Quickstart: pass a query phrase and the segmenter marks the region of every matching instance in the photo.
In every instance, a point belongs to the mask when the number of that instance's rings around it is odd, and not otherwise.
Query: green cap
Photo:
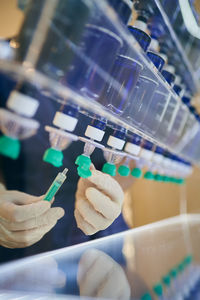
[[[162,282],[167,286],[169,286],[171,282],[170,276],[168,274],[164,276],[163,275]]]
[[[170,271],[170,274],[169,272],[170,277],[175,278],[177,277],[177,270],[178,269],[174,268]]]
[[[160,182],[164,180],[163,179],[162,175],[158,174],[154,175],[155,182],[156,181]]]
[[[142,176],[142,170],[141,169],[136,167],[137,168],[135,168],[131,171],[131,175],[136,178],[141,178]]]
[[[177,181],[178,184],[181,185],[185,184],[185,179],[181,178],[178,178]]]
[[[90,157],[87,156],[83,154],[81,155],[79,155],[76,159],[75,164],[82,168],[83,169],[87,171],[90,167],[91,163],[91,161]]]
[[[148,171],[144,174],[144,178],[148,180],[153,180],[154,178],[154,174],[152,172]]]
[[[116,166],[113,164],[107,162],[107,163],[104,164],[102,169],[102,173],[103,172],[112,176],[115,176],[116,174]]]
[[[63,156],[64,158],[62,151],[54,149],[55,148],[50,148],[46,150],[43,156],[43,161],[44,161],[51,164],[56,167],[61,167],[63,163]]]
[[[153,290],[156,295],[158,296],[162,296],[163,292],[163,288],[161,283],[160,282],[158,283],[153,286]]]
[[[165,175],[163,177],[163,181],[167,183],[168,181],[169,183],[169,177]]]
[[[152,300],[151,294],[150,293],[146,293],[139,299],[142,300]]]
[[[130,172],[130,168],[129,167],[125,165],[121,165],[118,169],[118,173],[122,176],[126,176],[125,177],[129,176]]]
[[[182,273],[182,272],[184,269],[184,263],[180,263],[177,268],[178,272],[181,273]]]
[[[189,255],[185,257],[184,261],[185,265],[189,265],[192,261],[193,259],[192,255]]]
[[[89,170],[91,169],[84,170],[86,169],[82,169],[80,166],[77,168],[78,174],[79,176],[83,178],[87,178],[91,176],[92,174],[93,173]]]
[[[0,154],[4,155],[5,156],[9,157],[13,159],[17,159],[19,155],[20,151],[20,143],[18,139],[15,139],[5,135],[4,135],[0,137]]]

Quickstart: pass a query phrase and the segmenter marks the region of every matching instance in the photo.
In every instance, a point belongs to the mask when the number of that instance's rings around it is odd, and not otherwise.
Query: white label
[[[138,145],[128,142],[127,142],[125,146],[125,149],[124,150],[129,153],[137,156],[138,154],[139,156],[139,153],[141,149],[142,148]]]

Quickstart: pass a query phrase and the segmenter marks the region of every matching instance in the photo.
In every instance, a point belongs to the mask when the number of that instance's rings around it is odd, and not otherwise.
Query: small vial
[[[58,191],[66,179],[67,178],[66,173],[67,175],[68,170],[69,169],[65,168],[62,173],[60,171],[49,188],[46,194],[45,195],[44,200],[49,201],[53,200],[52,199]]]

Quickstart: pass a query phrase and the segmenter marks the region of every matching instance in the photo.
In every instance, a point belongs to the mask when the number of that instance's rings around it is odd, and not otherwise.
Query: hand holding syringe
[[[44,200],[49,201],[51,201],[62,185],[66,179],[67,178],[66,173],[67,175],[68,170],[69,169],[65,168],[62,173],[60,171],[49,188],[45,195]]]

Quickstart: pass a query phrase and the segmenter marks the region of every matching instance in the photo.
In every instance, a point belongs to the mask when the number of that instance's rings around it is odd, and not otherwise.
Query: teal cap
[[[178,272],[181,273],[183,272],[185,265],[184,267],[184,263],[180,263],[177,267]]]
[[[170,286],[171,280],[169,275],[168,274],[164,276],[163,275],[162,281],[166,286]]]
[[[144,178],[148,180],[153,180],[154,178],[154,174],[152,172],[148,171],[144,174]]]
[[[102,173],[103,172],[110,175],[111,176],[115,176],[116,174],[116,166],[113,164],[107,162],[107,163],[104,164],[102,169]]]
[[[15,139],[5,135],[4,135],[0,137],[0,154],[1,154],[8,157],[13,159],[17,159],[19,157],[20,149],[21,148],[20,143],[18,139]]]
[[[176,278],[177,277],[177,273],[178,273],[176,268],[173,268],[170,272],[169,274],[171,278]]]
[[[136,178],[141,178],[142,176],[142,170],[141,169],[136,167],[137,168],[135,168],[131,171],[131,175]]]
[[[44,161],[51,164],[56,167],[61,167],[63,164],[63,159],[64,157],[62,151],[54,149],[55,148],[50,148],[46,150],[43,156],[43,161]]]
[[[87,178],[91,176],[92,174],[91,170],[90,169],[84,170],[86,169],[83,169],[79,166],[77,169],[78,175],[83,178]]]
[[[156,181],[160,182],[164,180],[163,179],[162,175],[158,174],[154,175],[155,182]]]
[[[160,282],[158,283],[153,286],[153,290],[156,295],[158,296],[162,296],[163,292],[163,288],[161,283]]]
[[[91,165],[91,161],[90,157],[87,156],[83,154],[81,155],[79,155],[76,159],[75,164],[82,168],[83,169],[87,171],[90,167]]]
[[[122,176],[126,177],[129,176],[130,172],[130,168],[129,167],[125,165],[121,165],[118,169],[118,173]]]
[[[141,300],[152,300],[151,294],[148,292],[149,293],[145,293],[140,299]]]

